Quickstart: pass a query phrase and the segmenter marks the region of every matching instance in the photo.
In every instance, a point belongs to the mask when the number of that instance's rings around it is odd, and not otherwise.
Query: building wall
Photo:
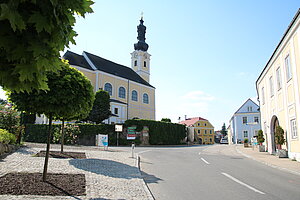
[[[289,158],[296,158],[300,162],[300,151],[299,126],[300,100],[299,96],[300,92],[300,64],[299,37],[300,31],[299,27],[300,21],[298,15],[298,18],[282,41],[279,47],[274,54],[274,55],[257,81],[257,87],[261,110],[262,123],[267,135],[267,148],[270,153],[275,153],[272,137],[273,133],[272,126],[272,120],[275,115],[278,118],[279,124],[285,131],[285,136],[288,144],[282,147],[289,151]],[[285,60],[287,55],[289,55],[292,75],[292,79],[287,79]],[[296,138],[292,138],[291,120],[296,119],[296,128],[298,135]],[[282,88],[278,88],[277,84],[276,70],[280,67]],[[274,95],[271,95],[271,85],[269,80],[271,76],[273,77]],[[264,88],[264,93],[263,95],[262,88]]]
[[[245,138],[247,138],[250,140],[260,128],[260,123],[256,124],[254,124],[254,117],[256,117],[260,118],[260,117],[259,113],[238,113],[234,115],[235,122],[235,133],[234,131],[235,137],[235,142],[236,144],[239,140],[243,142]],[[243,123],[243,117],[247,117],[247,122],[249,123]],[[244,136],[244,131],[247,131],[248,135],[247,137]],[[259,120],[260,122],[260,119]]]
[[[111,117],[111,119],[105,121],[108,122],[121,123],[127,120],[127,119],[131,119],[135,117],[142,119],[146,119],[155,120],[155,89],[151,87],[140,84],[130,80],[119,77],[100,71],[92,71],[81,67],[75,66],[78,70],[82,72],[91,82],[94,88],[95,93],[101,88],[103,90],[106,83],[110,83],[112,86],[112,92],[111,99],[114,99],[123,102],[124,104],[117,103],[111,102],[111,110],[114,114],[114,108],[118,108],[119,117]],[[132,95],[131,95],[133,90],[136,90],[138,94],[138,101],[134,101],[131,99]],[[119,88],[124,86],[125,90],[125,98],[119,97]],[[147,93],[149,99],[149,103],[147,104],[143,102],[143,94]],[[127,107],[126,103],[128,105],[128,109]]]
[[[202,143],[203,144],[214,144],[214,128],[210,123],[209,121],[203,120],[198,120],[194,125],[194,130],[197,136],[198,136],[198,141],[201,137]]]

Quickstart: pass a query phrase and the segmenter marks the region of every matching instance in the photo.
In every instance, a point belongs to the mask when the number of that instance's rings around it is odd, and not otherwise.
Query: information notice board
[[[127,130],[127,140],[134,140],[136,137],[136,127],[128,127]]]

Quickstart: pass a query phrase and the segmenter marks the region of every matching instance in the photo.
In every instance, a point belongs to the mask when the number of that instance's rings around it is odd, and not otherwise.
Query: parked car
[[[223,137],[220,141],[220,144],[228,144],[228,139],[224,138]]]

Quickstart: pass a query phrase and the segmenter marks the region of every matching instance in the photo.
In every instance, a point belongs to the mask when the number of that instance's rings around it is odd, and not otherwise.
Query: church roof
[[[84,52],[84,53],[95,67],[97,68],[97,70],[101,71],[120,77],[139,83],[148,86],[155,88],[151,85],[141,77],[133,70],[130,68],[113,62],[100,57],[87,52]],[[84,56],[76,54],[76,53],[69,51],[67,51],[63,57],[68,60],[69,60],[69,64],[79,66],[94,71],[94,69],[89,65]]]
[[[70,65],[74,65],[79,66],[90,70],[94,70],[93,69],[87,62],[83,56],[70,51],[68,51],[64,54],[63,58],[67,60],[68,60]]]

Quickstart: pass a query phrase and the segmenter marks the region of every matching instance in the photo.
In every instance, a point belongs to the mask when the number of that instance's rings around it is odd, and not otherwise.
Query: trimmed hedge
[[[166,122],[157,121],[149,120],[127,120],[124,126],[127,127],[135,125],[137,127],[136,131],[139,132],[143,129],[144,126],[148,126],[149,130],[149,143],[152,145],[174,145],[181,144],[182,140],[186,137],[186,131],[184,125]],[[69,124],[66,126],[71,126],[73,125],[78,126],[80,131],[73,131],[75,133],[65,134],[65,138],[66,144],[93,145],[95,145],[95,136],[98,134],[108,134],[109,138],[109,146],[115,146],[117,142],[117,136],[114,130],[114,125],[104,124]],[[24,140],[25,141],[29,142],[46,143],[47,137],[47,131],[48,125],[44,124],[27,124],[25,129]],[[119,134],[119,145],[131,145],[132,141],[138,146],[141,142],[138,134],[136,140],[127,140],[127,136],[125,131]],[[61,124],[53,124],[52,128],[53,132],[53,136],[52,143],[60,143],[61,128]]]
[[[71,133],[68,134],[68,128],[65,128],[65,139],[64,137],[65,144],[93,145],[95,145],[95,138],[97,134],[109,134],[109,145],[116,145],[116,134],[114,131],[114,125],[102,124],[95,125],[93,124],[68,124],[65,126],[72,126],[74,125],[79,127],[79,131],[74,131],[73,134]],[[42,143],[46,143],[47,139],[47,134],[48,124],[27,124],[25,130],[24,141],[31,142]],[[61,124],[52,124],[52,143],[60,143],[61,131]],[[125,145],[127,144],[124,138],[119,138],[119,145]]]
[[[45,143],[47,142],[47,138],[48,132],[47,133],[48,127],[48,125],[46,124],[27,124],[25,127],[24,141],[28,142]],[[52,135],[56,135],[60,134],[60,131],[61,125],[57,124],[53,124],[52,127]]]
[[[125,122],[125,126],[127,127],[136,125],[137,127],[136,131],[140,132],[143,128],[143,126],[148,126],[149,130],[149,143],[152,145],[174,145],[181,144],[181,142],[186,136],[186,130],[184,125],[166,122],[149,120],[128,120]]]

